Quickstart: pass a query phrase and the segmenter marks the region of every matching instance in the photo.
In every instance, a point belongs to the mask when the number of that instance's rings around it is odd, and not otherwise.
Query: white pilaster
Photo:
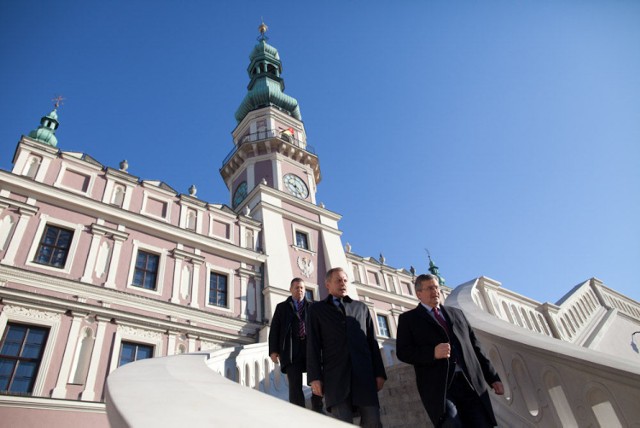
[[[93,283],[93,273],[95,266],[96,261],[99,247],[101,240],[104,235],[103,232],[94,228],[92,231],[93,234],[83,276],[80,280],[82,282],[89,283]]]
[[[111,257],[110,262],[109,270],[107,275],[107,279],[104,285],[107,288],[116,288],[116,283],[117,269],[119,264],[122,245],[126,238],[120,236],[114,235],[114,244]]]
[[[28,225],[30,219],[36,212],[35,206],[33,210],[28,210],[20,209],[20,218],[19,218],[9,245],[4,257],[1,262],[3,264],[13,266],[15,263],[15,257],[18,251],[23,245],[23,237]]]
[[[105,335],[108,319],[106,319],[95,317],[98,324],[95,341],[85,387],[80,398],[83,401],[96,401],[96,393],[95,389],[97,378],[98,370],[100,363],[100,359],[102,355],[103,346]]]
[[[192,259],[193,265],[192,283],[191,290],[191,299],[190,306],[194,308],[200,308],[199,299],[199,289],[200,269],[203,263],[201,260]]]
[[[61,366],[56,385],[52,392],[52,398],[66,398],[66,386],[78,341],[81,324],[85,314],[81,314],[73,313],[73,319],[65,347],[65,350]]]
[[[181,283],[182,261],[183,263],[184,258],[183,256],[174,251],[174,260],[175,258],[174,271],[172,285],[172,295],[170,301],[177,304],[180,302],[179,298],[179,294]]]

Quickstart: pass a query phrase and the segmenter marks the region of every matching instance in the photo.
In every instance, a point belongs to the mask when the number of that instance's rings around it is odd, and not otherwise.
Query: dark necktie
[[[450,333],[449,326],[446,320],[440,312],[438,308],[434,306],[433,311],[435,318],[438,322],[443,328],[448,336],[450,336]]]
[[[342,313],[342,314],[346,316],[346,311],[342,301],[342,299],[335,298],[334,301],[336,305],[340,310]]]
[[[299,320],[299,337],[303,339],[306,335],[306,329],[304,321],[304,316],[303,312],[304,308],[303,302],[302,300],[297,302],[297,312]]]

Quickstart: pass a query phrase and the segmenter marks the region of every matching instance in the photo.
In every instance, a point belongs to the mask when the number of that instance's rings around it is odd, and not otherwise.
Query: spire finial
[[[264,34],[268,31],[268,27],[264,22],[263,18],[261,16],[261,23],[259,27],[258,28],[260,35],[258,38],[258,40],[268,40],[268,37]]]
[[[425,247],[425,250],[427,253],[429,261],[429,267],[428,269],[431,274],[436,276],[439,280],[440,286],[445,285],[445,279],[440,275],[438,266],[435,265],[432,260],[430,256],[430,252]]]
[[[59,106],[63,105],[64,98],[60,95],[56,95],[52,100],[54,103],[54,107],[56,110]]]

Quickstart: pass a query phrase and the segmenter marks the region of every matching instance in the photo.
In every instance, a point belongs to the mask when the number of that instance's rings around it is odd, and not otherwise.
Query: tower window
[[[299,231],[296,231],[295,234],[296,242],[296,246],[303,249],[309,250],[309,237],[307,233]]]
[[[313,290],[310,289],[306,289],[305,292],[305,298],[310,301],[314,301],[314,294]]]

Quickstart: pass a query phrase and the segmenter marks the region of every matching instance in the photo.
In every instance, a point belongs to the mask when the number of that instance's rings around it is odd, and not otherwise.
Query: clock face
[[[308,197],[309,193],[307,186],[301,178],[293,174],[286,174],[283,178],[285,186],[288,192],[293,195],[301,199],[305,199]]]
[[[246,182],[242,182],[237,188],[234,194],[232,204],[233,202],[233,208],[235,208],[244,200],[247,195],[247,184]]]

